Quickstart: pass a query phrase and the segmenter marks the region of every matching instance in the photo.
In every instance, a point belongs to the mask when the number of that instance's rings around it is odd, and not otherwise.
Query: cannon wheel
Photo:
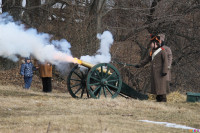
[[[80,70],[77,64],[71,71],[68,76],[67,80],[67,84],[68,90],[71,96],[75,98],[89,98],[90,96],[86,88],[86,81],[87,73],[85,74],[82,72]]]
[[[87,89],[92,98],[99,99],[102,93],[105,97],[109,97],[114,98],[119,94],[121,90],[122,82],[121,77],[119,72],[113,65],[106,63],[100,63],[102,64],[98,64],[91,68],[89,72],[88,72],[86,85],[87,87]],[[103,73],[103,69],[106,68],[106,69]]]

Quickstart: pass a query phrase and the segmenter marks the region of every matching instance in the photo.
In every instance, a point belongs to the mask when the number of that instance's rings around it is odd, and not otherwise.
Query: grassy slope
[[[76,133],[79,132],[92,133],[94,132],[99,133],[103,132],[110,133],[134,132],[136,133],[141,132],[156,133],[165,133],[167,132],[172,133],[183,132],[188,133],[190,130],[185,130],[166,127],[162,125],[158,125],[137,121],[142,120],[162,121],[184,125],[196,128],[200,128],[200,103],[193,103],[179,102],[157,103],[153,101],[140,101],[132,99],[127,99],[119,97],[115,99],[101,99],[97,100],[93,99],[79,99],[81,100],[74,99],[67,93],[62,93],[54,91],[50,94],[46,94],[35,88],[28,91],[24,90],[20,87],[10,86],[4,86],[0,85],[0,128],[0,132],[4,133],[11,132],[42,132],[40,133],[49,132],[72,132]]]

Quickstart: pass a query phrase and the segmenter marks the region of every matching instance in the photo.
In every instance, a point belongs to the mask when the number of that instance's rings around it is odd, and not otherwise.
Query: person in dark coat
[[[25,83],[24,87],[25,89],[29,89],[31,85],[32,81],[33,73],[34,69],[35,71],[36,69],[32,63],[30,58],[28,57],[26,58],[25,59],[25,63],[22,64],[20,69],[20,73],[24,78],[24,85]]]
[[[156,98],[157,102],[165,102],[167,101],[166,94],[166,78],[168,67],[168,62],[166,53],[164,49],[160,47],[159,43],[159,39],[161,39],[157,36],[152,35],[151,41],[150,44],[151,50],[148,56],[138,64],[134,66],[137,68],[145,66],[147,63],[151,62],[151,93],[157,95]]]
[[[164,42],[165,38],[165,35],[163,34],[158,34],[159,37],[160,35],[160,42],[161,48],[162,46],[165,50],[167,55],[168,61],[168,70],[166,78],[167,78],[167,93],[171,92],[170,91],[170,87],[171,77],[171,68],[173,56],[172,57],[172,52],[170,48],[171,47],[169,47],[165,45],[165,40]]]
[[[39,67],[40,77],[42,78],[43,92],[51,92],[52,90],[52,85],[51,81],[52,75],[52,65],[50,63],[46,63],[44,64],[40,64]]]

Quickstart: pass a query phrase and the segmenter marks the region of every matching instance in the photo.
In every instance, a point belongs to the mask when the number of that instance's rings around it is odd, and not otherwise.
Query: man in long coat
[[[171,49],[169,48],[171,47],[166,46],[164,41],[165,39],[165,35],[163,34],[158,34],[159,37],[160,35],[160,42],[161,48],[162,46],[165,50],[167,55],[168,61],[168,71],[166,76],[167,82],[167,93],[171,92],[170,91],[170,86],[171,76],[171,72],[172,58],[173,58]]]
[[[44,64],[40,64],[39,67],[40,76],[42,79],[43,88],[43,92],[51,92],[52,90],[52,85],[51,81],[52,75],[52,65],[50,63],[46,63]]]
[[[145,66],[147,63],[151,62],[151,93],[157,95],[156,98],[157,102],[165,102],[167,101],[166,94],[166,78],[168,67],[168,62],[166,53],[163,48],[160,47],[159,42],[160,37],[158,36],[152,36],[150,45],[151,49],[151,51],[148,57],[143,60],[137,65],[135,67],[137,68]]]

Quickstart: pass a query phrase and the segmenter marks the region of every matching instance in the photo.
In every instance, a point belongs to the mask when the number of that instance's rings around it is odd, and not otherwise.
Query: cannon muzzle
[[[95,65],[81,60],[77,58],[74,58],[74,63],[76,63],[85,67],[90,68],[94,67]],[[105,68],[103,68],[103,72],[106,73],[107,71],[107,69]],[[98,68],[99,72],[101,72],[101,69]],[[112,74],[109,70],[108,73],[108,74]]]
[[[94,65],[90,63],[83,61],[77,58],[74,58],[74,63],[76,63],[83,66],[88,68],[92,68]]]

